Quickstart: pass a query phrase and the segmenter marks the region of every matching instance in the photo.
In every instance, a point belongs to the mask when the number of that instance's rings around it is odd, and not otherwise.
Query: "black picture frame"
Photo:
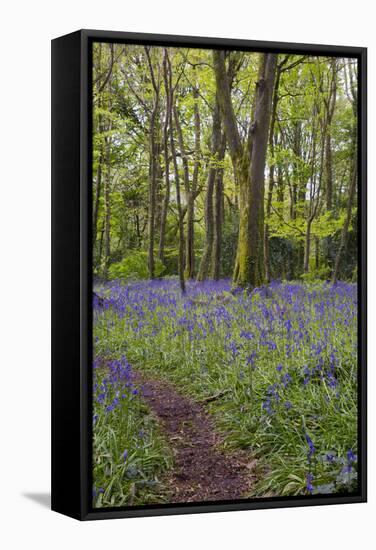
[[[367,498],[367,393],[366,339],[367,319],[366,307],[367,293],[366,255],[367,245],[367,193],[366,189],[367,167],[367,48],[242,40],[88,30],[81,30],[52,40],[52,510],[80,520],[86,520],[223,511],[365,502]],[[359,248],[359,314],[358,318],[359,340],[359,493],[350,495],[313,495],[308,497],[277,497],[236,501],[153,505],[140,507],[93,509],[91,503],[91,395],[92,323],[91,224],[91,137],[91,48],[94,41],[163,46],[183,46],[267,52],[306,53],[357,58],[359,65],[358,125],[359,211]]]

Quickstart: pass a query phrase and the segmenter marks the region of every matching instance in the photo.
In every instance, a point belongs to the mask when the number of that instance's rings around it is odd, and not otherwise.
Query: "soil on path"
[[[171,384],[161,380],[151,379],[137,370],[134,374],[134,382],[139,386],[142,396],[163,429],[174,452],[174,466],[173,470],[164,481],[167,485],[169,490],[169,499],[171,503],[212,501],[241,499],[249,495],[250,489],[255,480],[253,472],[255,461],[250,461],[249,457],[241,452],[231,454],[222,452],[218,447],[221,438],[215,430],[213,421],[202,405],[184,396]]]

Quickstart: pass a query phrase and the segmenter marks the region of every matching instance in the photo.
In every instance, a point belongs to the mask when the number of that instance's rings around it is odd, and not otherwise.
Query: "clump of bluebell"
[[[156,476],[169,465],[169,455],[164,443],[159,436],[154,422],[140,399],[139,391],[132,378],[132,368],[124,354],[120,355],[118,359],[112,357],[109,352],[114,352],[109,346],[106,353],[98,353],[99,342],[95,341],[94,349],[96,353],[93,365],[93,485],[92,494],[94,507],[125,505],[132,501],[144,503],[146,497],[150,499],[156,486]],[[145,497],[146,488],[149,496]]]

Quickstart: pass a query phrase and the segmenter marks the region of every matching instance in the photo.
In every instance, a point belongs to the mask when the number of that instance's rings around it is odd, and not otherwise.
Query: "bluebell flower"
[[[311,439],[308,434],[305,434],[305,438],[307,443],[309,447],[308,456],[308,458],[311,458],[315,452],[315,448],[313,443]]]
[[[256,352],[252,352],[251,354],[246,357],[246,361],[248,365],[249,365],[254,369],[256,368],[255,361],[256,356]]]
[[[281,381],[284,387],[286,388],[289,383],[290,383],[292,379],[289,373],[286,373],[281,377]]]
[[[347,461],[350,463],[356,462],[357,460],[357,455],[355,455],[351,449],[347,451]]]
[[[308,473],[306,477],[306,488],[309,493],[312,493],[314,489],[312,482],[313,482],[314,477],[312,473]]]
[[[292,323],[290,319],[288,319],[284,322],[285,328],[286,328],[289,333],[292,327]]]
[[[253,334],[248,331],[244,331],[244,330],[240,332],[240,337],[245,338],[249,340],[253,339]]]
[[[94,486],[92,490],[92,494],[93,498],[96,498],[99,494],[103,494],[104,493],[104,489],[102,487],[98,488],[98,491]]]
[[[97,402],[100,403],[102,403],[104,401],[105,397],[105,393],[101,393],[99,394],[98,394],[97,398]]]
[[[271,415],[275,412],[274,411],[272,408],[271,400],[268,397],[262,404],[262,408],[270,415]]]

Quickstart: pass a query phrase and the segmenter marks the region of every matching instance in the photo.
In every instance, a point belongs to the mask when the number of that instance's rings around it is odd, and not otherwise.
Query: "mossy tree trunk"
[[[213,58],[218,97],[228,145],[233,165],[235,178],[239,188],[239,230],[237,252],[233,278],[234,285],[249,288],[255,288],[265,282],[264,249],[264,174],[270,122],[273,90],[275,78],[277,61],[277,54],[260,54],[260,61],[258,79],[255,90],[252,122],[249,129],[248,142],[243,145],[240,136],[232,104],[230,86],[225,64],[225,53],[220,51],[213,51]]]
[[[277,56],[273,54],[265,54],[261,56],[260,63],[259,79],[256,88],[253,138],[251,148],[249,182],[250,189],[249,204],[250,202],[249,232],[252,239],[249,256],[249,263],[247,277],[251,287],[257,287],[265,281],[263,241],[264,243],[264,176],[272,103],[272,96],[276,72]]]

